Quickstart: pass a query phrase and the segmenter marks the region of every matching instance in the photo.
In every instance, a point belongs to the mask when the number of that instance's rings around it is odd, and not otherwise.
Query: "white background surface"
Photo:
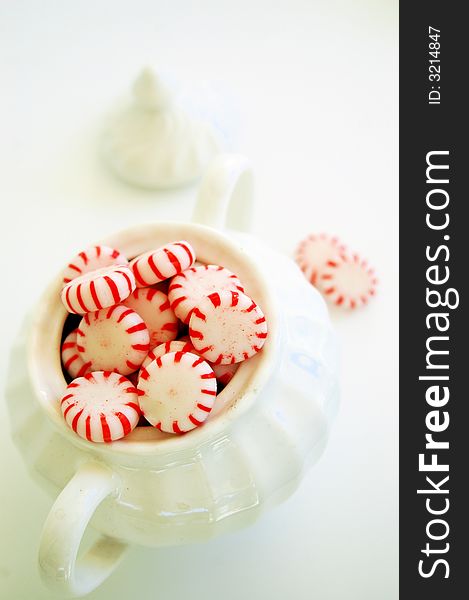
[[[4,380],[8,350],[26,310],[69,255],[111,231],[133,223],[161,218],[188,219],[196,190],[160,195],[125,187],[108,174],[97,157],[97,138],[103,115],[145,62],[173,72],[179,77],[219,81],[236,99],[243,126],[237,148],[251,157],[257,176],[256,234],[275,247],[291,254],[299,238],[313,230],[335,233],[375,264],[380,280],[379,296],[367,309],[351,315],[333,315],[343,348],[342,407],[324,456],[292,498],[248,529],[205,545],[160,550],[134,549],[107,583],[89,598],[104,600],[109,598],[236,599],[388,600],[397,598],[397,435],[397,5],[391,0],[240,1],[236,2],[128,1],[36,2],[15,1],[0,5],[0,173],[2,273],[1,371]],[[40,584],[35,565],[38,537],[52,501],[30,479],[10,439],[4,402],[0,402],[0,599],[41,600],[50,597]]]

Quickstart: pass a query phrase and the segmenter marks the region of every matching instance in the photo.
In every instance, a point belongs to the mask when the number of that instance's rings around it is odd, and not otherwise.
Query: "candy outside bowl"
[[[12,351],[7,390],[13,438],[30,472],[56,499],[44,527],[39,550],[40,570],[46,585],[65,596],[82,596],[97,587],[113,571],[128,544],[159,546],[199,542],[252,523],[266,509],[287,498],[299,484],[307,468],[321,456],[338,403],[337,350],[325,303],[292,260],[270,249],[250,235],[239,231],[248,225],[252,195],[251,171],[244,158],[232,155],[217,158],[202,181],[192,223],[163,222],[133,227],[102,241],[130,257],[176,239],[187,239],[193,246],[200,261],[224,265],[238,275],[250,296],[263,308],[270,329],[263,351],[241,365],[230,383],[218,395],[214,410],[204,425],[181,437],[162,433],[152,427],[138,427],[126,438],[106,445],[85,441],[68,428],[61,415],[59,401],[66,387],[60,361],[60,342],[67,313],[60,301],[61,278],[59,273],[43,296]],[[89,522],[101,535],[92,548],[79,557],[79,546]]]

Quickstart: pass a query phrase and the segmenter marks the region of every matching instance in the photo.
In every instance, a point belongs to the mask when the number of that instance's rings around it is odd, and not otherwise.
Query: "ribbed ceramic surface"
[[[118,458],[110,461],[108,447],[105,456],[99,443],[89,448],[74,444],[47,416],[34,394],[26,362],[26,336],[28,324],[12,351],[7,393],[13,437],[31,473],[56,496],[82,463],[90,458],[110,462],[122,481],[120,497],[106,500],[95,514],[93,525],[102,532],[128,541],[146,545],[178,544],[206,539],[220,533],[249,524],[267,507],[284,499],[296,488],[306,468],[318,459],[326,443],[329,425],[337,406],[337,353],[325,305],[321,297],[308,283],[292,261],[261,246],[251,238],[240,238],[242,244],[256,254],[266,276],[273,282],[274,300],[279,321],[279,330],[275,348],[275,365],[270,379],[263,389],[259,389],[254,403],[237,417],[235,413],[225,429],[202,443],[181,452],[144,456],[140,462],[123,465]]]

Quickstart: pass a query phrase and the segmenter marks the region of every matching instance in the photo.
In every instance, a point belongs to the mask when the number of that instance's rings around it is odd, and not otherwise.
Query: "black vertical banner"
[[[469,573],[468,530],[469,496],[466,483],[469,479],[469,396],[465,379],[469,370],[467,296],[469,272],[469,195],[467,187],[469,168],[468,134],[469,106],[464,96],[467,89],[467,24],[463,15],[464,3],[428,1],[401,3],[400,12],[400,378],[400,598],[458,599],[469,596],[466,580]]]

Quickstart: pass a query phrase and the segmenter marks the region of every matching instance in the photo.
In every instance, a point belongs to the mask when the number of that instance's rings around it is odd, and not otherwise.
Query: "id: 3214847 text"
[[[440,60],[440,50],[441,46],[440,39],[440,30],[429,25],[428,32],[428,56],[428,79],[430,83],[430,88],[428,96],[428,103],[431,105],[439,105],[441,101],[441,91],[440,86],[441,74],[440,69],[441,65]]]

